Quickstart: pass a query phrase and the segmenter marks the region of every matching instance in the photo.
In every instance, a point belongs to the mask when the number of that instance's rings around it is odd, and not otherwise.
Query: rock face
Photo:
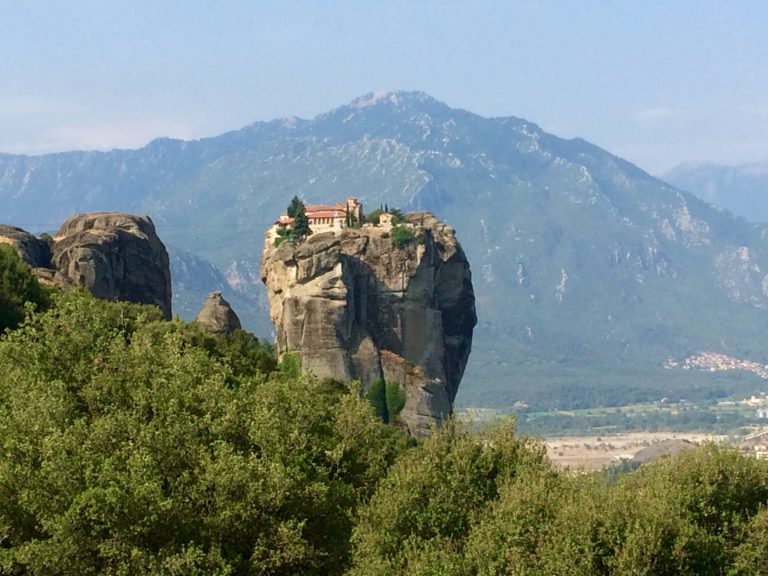
[[[167,319],[171,317],[171,272],[166,249],[155,231],[155,226],[149,216],[135,216],[118,212],[93,212],[86,214],[78,214],[68,219],[49,243],[20,228],[0,223],[0,242],[13,246],[41,283],[64,288],[79,286],[88,289],[96,298],[158,305]]]
[[[157,235],[152,220],[147,216],[137,216],[115,212],[100,212],[75,215],[64,223],[54,238],[52,261],[53,268],[71,281],[74,285],[85,287],[97,298],[128,301],[159,306],[167,318],[171,318],[171,284],[168,252]]]
[[[196,320],[207,332],[211,333],[230,334],[235,330],[241,328],[241,324],[237,315],[232,309],[230,305],[222,296],[221,291],[213,291],[208,297]]]
[[[319,376],[345,380],[360,379],[365,387],[381,378],[399,383],[407,398],[399,418],[414,436],[422,436],[449,415],[470,353],[473,329],[476,323],[475,302],[469,265],[452,229],[427,212],[408,214],[406,226],[415,234],[413,242],[402,248],[395,247],[389,227],[369,227],[313,234],[299,245],[287,242],[274,247],[274,229],[267,232],[261,266],[263,283],[267,286],[271,317],[277,330],[276,343],[279,355],[291,349],[299,353],[303,369]]]
[[[32,234],[20,228],[13,226],[0,224],[0,243],[9,244],[13,246],[21,258],[32,268],[36,268],[41,267],[46,268],[50,266],[51,262],[51,250],[48,243],[36,237]]]

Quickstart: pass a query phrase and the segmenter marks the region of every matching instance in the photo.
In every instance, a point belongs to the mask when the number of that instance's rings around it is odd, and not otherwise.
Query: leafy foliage
[[[415,241],[415,236],[413,231],[410,227],[400,224],[392,227],[391,233],[392,241],[395,247],[402,249]]]
[[[300,211],[305,210],[305,204],[298,196],[294,196],[291,201],[287,209],[287,216],[291,218],[295,218],[300,212]]]
[[[391,421],[395,419],[405,406],[406,401],[406,397],[405,393],[398,382],[390,381],[385,381],[385,392],[386,404],[389,421]]]
[[[352,574],[363,575],[408,573],[408,567],[414,564],[421,567],[412,573],[428,573],[422,561],[426,557],[439,562],[433,569],[445,563],[461,564],[462,549],[475,518],[485,505],[496,498],[501,484],[529,467],[544,471],[548,469],[543,449],[536,444],[515,437],[512,426],[506,424],[482,437],[475,436],[455,422],[449,422],[431,438],[402,457],[381,484],[368,505],[361,510],[360,519],[352,539],[356,545]]]
[[[25,303],[30,303],[34,306],[40,308],[47,306],[49,298],[45,290],[41,288],[37,281],[32,275],[30,269],[20,258],[13,247],[5,244],[0,244],[0,333],[7,328],[14,328],[23,320]]]
[[[553,471],[541,443],[518,435],[511,420],[476,431],[450,419],[430,438],[417,443],[379,419],[358,389],[335,381],[301,376],[298,355],[286,354],[277,368],[269,347],[243,331],[224,337],[206,335],[195,325],[163,321],[158,308],[96,300],[83,291],[54,295],[49,311],[28,310],[25,322],[0,338],[0,574],[183,574],[469,575],[756,574],[766,573],[768,463],[710,444],[619,474],[564,474]],[[381,381],[377,387],[378,407],[394,416],[404,400],[398,384]]]
[[[366,392],[365,397],[371,404],[377,416],[385,423],[389,423],[394,422],[405,405],[406,399],[405,393],[401,388],[399,383],[382,379],[378,379],[371,384]]]
[[[405,217],[401,209],[396,208],[388,209],[388,211],[392,216],[392,224],[395,225],[405,222]]]
[[[279,371],[288,377],[297,378],[301,375],[301,358],[299,353],[292,350],[288,350],[283,355],[280,363],[278,367]]]
[[[302,240],[311,233],[311,231],[308,218],[305,211],[300,210],[295,218],[291,232],[291,239],[298,241]]]
[[[365,218],[366,222],[376,225],[380,224],[380,217],[383,211],[382,209],[376,209],[366,214]]]
[[[354,511],[405,445],[400,433],[378,422],[357,394],[310,379],[274,377],[254,341],[240,333],[229,341],[213,341],[178,322],[161,322],[156,308],[97,301],[85,293],[59,295],[51,312],[31,315],[26,324],[0,341],[0,435],[4,444],[0,459],[0,524],[2,528],[0,573],[71,574],[340,574],[346,562]],[[246,360],[236,360],[245,351]]]
[[[277,232],[277,236],[275,237],[274,244],[276,247],[286,240],[289,240],[291,237],[291,230],[287,228],[278,228]]]

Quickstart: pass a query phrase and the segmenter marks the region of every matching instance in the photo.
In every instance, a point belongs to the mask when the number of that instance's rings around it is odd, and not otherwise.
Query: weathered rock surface
[[[195,321],[205,330],[210,333],[231,334],[234,330],[242,328],[239,318],[230,305],[222,296],[221,291],[215,291],[210,293]]]
[[[52,267],[77,286],[85,287],[98,298],[158,305],[167,318],[171,318],[171,283],[168,253],[157,235],[153,222],[148,216],[137,216],[116,212],[97,212],[75,215],[67,220],[54,237],[52,261]]]
[[[420,212],[407,215],[407,224],[417,239],[403,249],[395,248],[387,227],[370,227],[314,234],[298,246],[287,241],[275,248],[273,231],[267,233],[261,266],[263,283],[267,286],[271,317],[276,327],[276,344],[279,355],[291,349],[300,353],[303,369],[319,376],[347,380],[360,379],[365,386],[381,378],[399,383],[406,395],[406,404],[399,417],[411,434],[422,437],[449,415],[470,353],[473,329],[476,323],[475,302],[469,265],[452,229],[427,212]]]
[[[153,222],[148,216],[138,216],[116,212],[97,212],[76,215],[68,219],[49,243],[18,227],[0,224],[0,242],[12,245],[32,270],[38,281],[44,284],[64,288],[79,286],[87,289],[98,298],[158,305],[167,319],[171,317],[171,279],[168,253],[157,235]]]
[[[0,243],[9,244],[13,246],[21,258],[32,268],[42,267],[46,268],[51,266],[51,250],[49,244],[43,240],[20,228],[8,225],[0,224]]]

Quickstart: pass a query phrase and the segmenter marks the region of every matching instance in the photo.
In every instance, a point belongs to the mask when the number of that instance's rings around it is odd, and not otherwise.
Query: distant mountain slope
[[[648,175],[637,167],[582,140],[562,140],[527,121],[511,117],[490,119],[448,107],[423,93],[369,95],[311,120],[287,119],[255,124],[236,132],[193,142],[158,140],[140,150],[103,153],[69,153],[36,157],[0,156],[0,220],[41,231],[39,224],[77,210],[110,208],[151,213],[163,240],[215,265],[213,272],[171,253],[177,269],[197,269],[215,285],[223,278],[241,296],[245,311],[227,294],[245,325],[264,335],[270,332],[258,269],[263,232],[295,194],[309,202],[336,201],[355,194],[369,210],[385,203],[405,209],[428,209],[455,227],[472,266],[479,318],[473,353],[457,401],[460,405],[510,406],[520,400],[535,408],[563,408],[673,397],[717,396],[755,384],[721,375],[717,377],[662,367],[668,358],[680,359],[705,350],[768,363],[765,339],[768,329],[768,258],[765,238],[768,228],[750,224]],[[202,303],[207,292],[219,286],[198,285],[187,277],[174,285],[186,302],[199,298],[199,304],[176,304],[185,314]]]
[[[768,160],[763,162],[732,166],[709,163],[687,163],[676,167],[662,176],[664,180],[684,190],[690,191],[706,201],[724,208],[753,222],[768,222]]]

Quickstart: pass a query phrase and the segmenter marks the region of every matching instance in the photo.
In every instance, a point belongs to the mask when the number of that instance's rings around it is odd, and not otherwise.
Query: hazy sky
[[[683,161],[711,160],[728,164],[768,159],[768,1],[648,0],[621,1],[601,0],[522,1],[354,0],[218,0],[0,0],[0,152],[37,154],[50,151],[142,146],[157,136],[192,138],[213,135],[257,121],[292,115],[309,118],[375,90],[419,89],[450,105],[486,116],[518,116],[537,123],[544,129],[563,137],[580,136],[657,174]]]

